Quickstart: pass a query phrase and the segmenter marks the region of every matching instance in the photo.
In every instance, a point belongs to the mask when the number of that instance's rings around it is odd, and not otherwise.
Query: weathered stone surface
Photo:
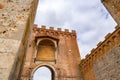
[[[97,80],[119,80],[120,78],[120,45],[117,46],[111,50],[111,51],[107,53],[97,61],[94,63],[94,68],[95,74],[97,78]]]
[[[19,73],[21,68],[22,62],[24,58],[24,54],[27,46],[27,42],[29,38],[31,27],[34,21],[35,14],[37,7],[38,0],[0,0],[0,80],[17,80],[18,76]]]
[[[0,80],[7,80],[11,71],[12,67],[13,63],[14,64],[15,57],[15,55],[16,57],[15,52],[16,54],[18,49],[16,48],[19,48],[20,42],[18,40],[6,39],[0,39],[0,45],[1,43],[0,48],[0,52],[1,50],[0,55]]]
[[[0,59],[2,63],[0,63],[0,80],[7,80],[11,71],[12,68],[11,68],[14,63],[15,55],[14,57],[12,53],[2,53],[4,54],[0,54]],[[5,64],[6,63],[8,64]]]
[[[0,2],[0,3],[4,3],[4,6],[6,6],[2,9],[0,9],[0,29],[1,27],[0,32],[0,37],[9,38],[15,39],[19,39],[19,40],[21,39],[25,29],[25,27],[27,23],[28,18],[30,14],[31,10],[30,8],[32,4],[32,0],[24,0],[26,1],[19,0],[15,0],[5,1],[6,0]]]
[[[9,39],[1,38],[0,41],[0,45],[1,43],[0,48],[1,54],[4,53],[12,53],[14,50],[14,53],[16,53],[20,44],[20,41],[18,40]]]

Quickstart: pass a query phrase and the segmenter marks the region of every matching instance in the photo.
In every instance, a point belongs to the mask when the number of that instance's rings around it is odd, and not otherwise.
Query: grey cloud
[[[116,24],[109,14],[108,13],[100,2],[100,0],[66,0],[44,0],[43,2],[39,4],[37,16],[35,22],[39,24],[39,26],[41,25],[54,26],[55,28],[60,27],[64,29],[66,28],[71,29],[69,30],[75,29],[77,33],[78,42],[81,53],[82,58],[84,58],[87,53],[94,47],[96,47],[96,45],[99,41],[104,40],[104,36],[109,32],[112,32],[114,29],[114,27]]]

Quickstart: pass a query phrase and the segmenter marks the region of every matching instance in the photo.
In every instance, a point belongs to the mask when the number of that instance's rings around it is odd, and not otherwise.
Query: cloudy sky
[[[72,30],[76,30],[77,34],[77,39],[80,52],[82,58],[84,58],[86,54],[90,53],[91,49],[96,47],[97,43],[104,40],[104,36],[109,32],[111,32],[113,31],[116,24],[115,22],[107,11],[101,3],[100,0],[65,0],[39,0],[39,3],[36,16],[35,23],[39,25],[37,26],[46,25],[48,29],[51,26],[55,27],[55,29],[59,27],[63,29],[69,29],[70,31]]]
[[[33,76],[33,80],[51,80],[51,71],[46,67],[42,67],[38,69],[35,71],[35,72]],[[47,74],[47,75],[46,76],[46,74]]]
[[[35,23],[39,25],[37,26],[46,25],[48,29],[51,26],[55,27],[55,29],[59,27],[63,29],[76,30],[77,34],[77,39],[80,52],[82,58],[84,58],[86,54],[90,53],[91,49],[96,47],[97,43],[104,40],[104,36],[108,33],[114,31],[114,26],[115,28],[116,24],[115,22],[107,11],[101,3],[100,0],[39,0],[39,3],[36,16]],[[41,75],[43,76],[45,73],[50,74],[48,71],[48,69],[43,68],[41,72],[43,72]],[[38,76],[33,80],[37,80],[42,79],[40,75],[35,74],[35,76]],[[42,78],[47,78],[43,80],[49,80],[49,78],[44,77]],[[40,71],[41,70],[37,70],[36,73],[39,73]]]

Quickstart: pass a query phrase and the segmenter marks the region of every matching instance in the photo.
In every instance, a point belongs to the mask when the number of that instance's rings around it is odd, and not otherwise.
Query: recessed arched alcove
[[[42,39],[39,43],[37,47],[37,51],[36,60],[47,61],[54,61],[55,59],[55,50],[56,52],[55,44],[52,40],[48,39]]]
[[[33,79],[31,80],[54,80],[55,75],[54,77],[54,71],[52,70],[53,69],[47,66],[42,66],[38,68],[34,71],[33,75]]]

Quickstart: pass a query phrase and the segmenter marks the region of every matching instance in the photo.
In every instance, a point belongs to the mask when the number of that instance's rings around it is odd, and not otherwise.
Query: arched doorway
[[[52,69],[46,66],[41,66],[43,67],[40,67],[36,70],[35,71],[33,75],[33,80],[54,80],[54,74]]]

